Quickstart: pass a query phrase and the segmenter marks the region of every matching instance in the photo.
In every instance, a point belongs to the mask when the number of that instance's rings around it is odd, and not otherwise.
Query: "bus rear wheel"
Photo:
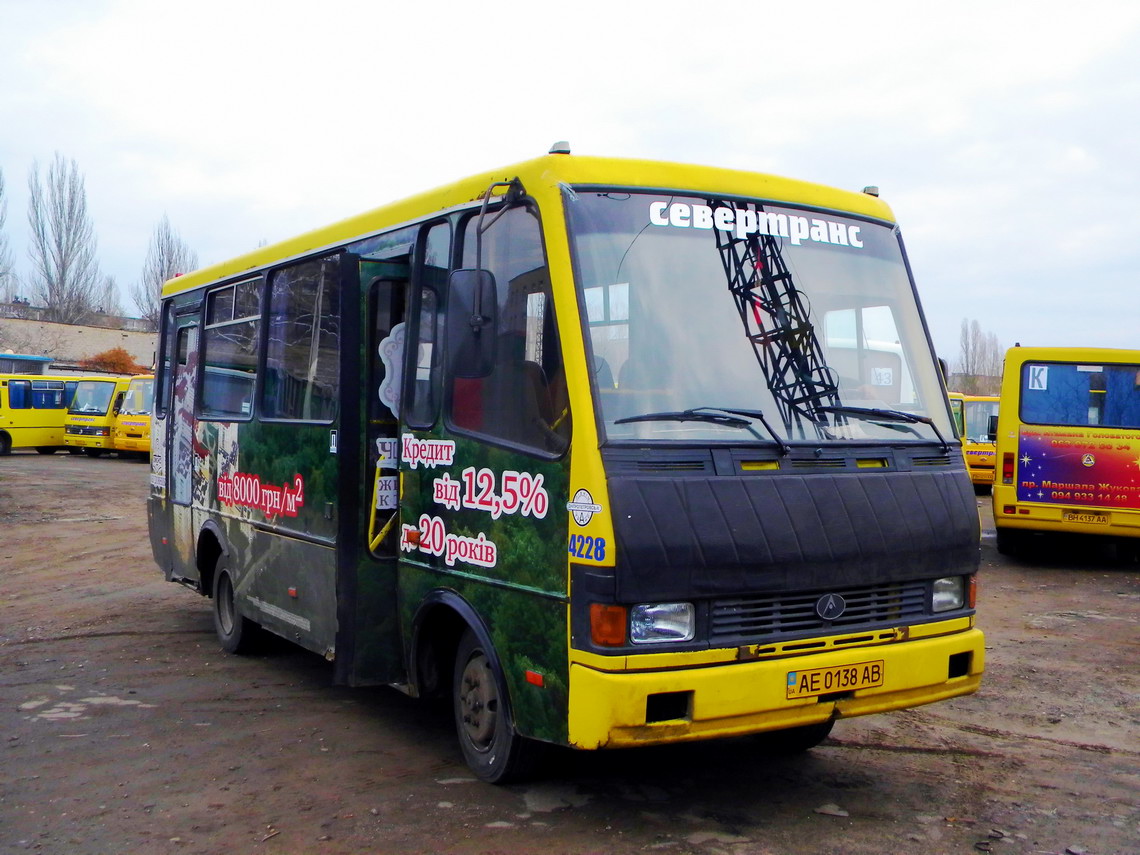
[[[5,456],[11,454],[12,443],[11,438],[5,433],[0,433],[0,456]]]
[[[995,531],[996,541],[996,549],[999,554],[1007,556],[1013,556],[1021,550],[1024,544],[1024,536],[1021,530],[999,527]]]
[[[235,654],[247,653],[252,647],[258,628],[256,624],[240,614],[235,601],[233,582],[230,574],[220,557],[214,573],[213,592],[213,612],[215,629],[220,645],[225,652]]]
[[[476,776],[489,783],[503,784],[523,779],[533,773],[541,758],[541,744],[520,736],[515,730],[509,714],[505,684],[499,669],[475,634],[469,628],[460,640],[455,661],[453,684],[453,709],[459,743],[467,763]]]

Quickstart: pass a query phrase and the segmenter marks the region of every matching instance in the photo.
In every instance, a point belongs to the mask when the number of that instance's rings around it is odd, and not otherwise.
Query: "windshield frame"
[[[661,442],[697,444],[772,444],[785,454],[785,447],[799,443],[896,444],[901,442],[945,445],[943,436],[955,434],[945,389],[938,377],[935,354],[900,230],[895,222],[847,211],[782,200],[770,200],[723,193],[590,184],[563,187],[566,230],[584,344],[591,370],[590,379],[598,431],[602,444]],[[703,200],[709,200],[715,213],[721,202],[737,211],[755,209],[760,219],[787,214],[805,222],[832,224],[832,237],[843,223],[850,224],[852,239],[860,230],[876,239],[883,266],[890,272],[888,287],[894,307],[906,315],[900,323],[906,334],[893,344],[916,397],[914,411],[891,402],[853,402],[819,399],[821,403],[834,405],[814,412],[808,420],[809,427],[797,435],[770,405],[762,407],[717,398],[714,393],[699,400],[687,398],[671,406],[648,407],[619,416],[607,409],[608,383],[619,389],[622,382],[603,378],[599,363],[606,363],[598,352],[594,333],[599,326],[621,326],[622,319],[605,316],[600,324],[594,319],[599,300],[588,295],[590,290],[604,290],[608,295],[602,298],[607,314],[614,300],[608,294],[614,288],[631,286],[618,275],[601,288],[585,269],[597,261],[584,259],[593,251],[585,246],[589,239],[606,240],[610,232],[580,228],[575,207],[587,195],[637,203],[641,201],[653,206],[662,220],[670,216],[669,204],[691,211]],[[672,414],[704,409],[757,416],[754,430],[743,431],[730,420],[667,418]],[[856,415],[850,409],[892,411],[905,410],[916,417],[911,430],[900,431],[900,421],[894,417],[873,421],[863,413]],[[773,258],[789,254],[802,263],[807,241],[789,241],[785,235],[773,237],[778,246]],[[843,273],[840,286],[848,288],[859,306],[871,306],[858,301],[874,296],[861,290],[855,276],[848,283],[844,261],[833,261]],[[617,424],[652,424],[673,423],[668,429],[642,430],[637,436],[624,435],[614,429]],[[648,222],[638,231],[627,232],[628,246],[616,271],[621,273],[627,257],[650,226]],[[727,260],[721,278],[728,292],[733,289]],[[624,323],[628,329],[631,297],[626,296]],[[771,388],[768,373],[755,374],[759,378]],[[686,236],[672,235],[679,240],[690,238],[695,228]],[[834,373],[835,367],[823,361],[824,368]],[[857,323],[855,328],[865,335],[865,330]],[[874,425],[868,430],[857,425]],[[813,280],[807,288],[817,287]]]

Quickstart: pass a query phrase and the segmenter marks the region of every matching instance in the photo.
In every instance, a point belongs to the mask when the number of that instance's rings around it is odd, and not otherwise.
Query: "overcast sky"
[[[469,174],[544,154],[555,140],[569,140],[575,153],[681,161],[769,172],[857,190],[876,184],[899,218],[936,348],[954,362],[962,319],[975,319],[1002,343],[1140,347],[1140,2],[833,2],[574,0],[553,3],[242,0],[0,0],[0,165],[7,187],[7,237],[19,274],[27,273],[27,173],[35,160],[45,169],[57,151],[80,168],[98,241],[101,268],[126,291],[138,279],[154,227],[164,214],[205,265]]]

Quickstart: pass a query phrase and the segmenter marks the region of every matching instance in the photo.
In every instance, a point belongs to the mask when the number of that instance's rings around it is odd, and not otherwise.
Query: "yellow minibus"
[[[70,401],[80,378],[43,375],[11,375],[0,375],[0,455],[6,455],[16,448],[35,448],[40,454],[50,454],[64,446],[64,423]]]
[[[999,467],[992,496],[998,551],[1008,554],[1017,551],[1032,532],[1067,532],[1118,538],[1125,548],[1135,547],[1140,537],[1140,484],[1136,473],[1140,454],[1140,351],[1095,348],[1013,347],[1006,355],[997,425],[996,452]]]
[[[114,423],[116,410],[121,404],[131,380],[126,377],[94,376],[79,380],[65,420],[64,441],[68,447],[80,449],[89,456],[96,457],[113,448],[112,428]]]
[[[131,379],[122,403],[118,409],[112,431],[114,449],[119,452],[133,452],[149,456],[150,445],[151,412],[153,400],[154,375],[140,375]]]
[[[267,630],[330,659],[336,683],[389,684],[416,697],[449,699],[462,754],[478,779],[500,784],[526,776],[546,745],[614,749],[778,731],[786,750],[805,750],[825,739],[837,720],[940,701],[976,691],[984,669],[984,638],[974,619],[980,521],[895,216],[878,196],[730,169],[572,155],[560,144],[547,156],[481,173],[171,280],[164,287],[152,441],[149,518],[152,551],[166,578],[210,598],[219,645],[236,654]]]

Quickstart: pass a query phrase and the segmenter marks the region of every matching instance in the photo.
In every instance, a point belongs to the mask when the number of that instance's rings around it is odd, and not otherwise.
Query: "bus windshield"
[[[570,236],[604,432],[608,440],[757,440],[825,442],[843,440],[932,441],[953,432],[895,226],[884,223],[741,200],[645,193],[566,189]]]
[[[968,399],[964,401],[964,420],[965,436],[968,441],[974,443],[993,442],[993,436],[990,430],[991,418],[997,416],[1000,402],[995,398],[991,400],[972,400]]]
[[[69,410],[70,414],[106,414],[110,406],[116,384],[112,381],[102,381],[84,380],[77,384],[76,391]]]
[[[153,391],[154,379],[149,378],[135,378],[131,380],[120,413],[122,415],[145,415],[150,413],[153,399]]]

